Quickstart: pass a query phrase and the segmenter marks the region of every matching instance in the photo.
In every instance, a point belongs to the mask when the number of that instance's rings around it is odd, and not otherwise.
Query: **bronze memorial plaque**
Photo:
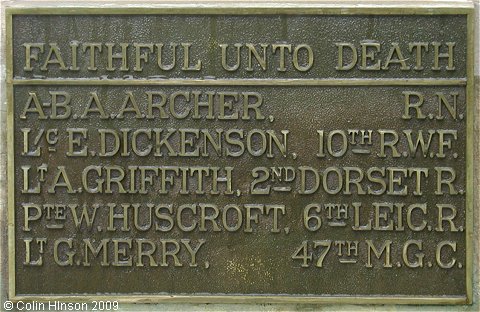
[[[398,8],[242,7],[207,7],[101,8],[7,8],[9,239],[10,297],[28,300],[114,298],[125,301],[242,302],[321,302],[458,304],[472,302],[472,255],[473,21],[472,8]]]

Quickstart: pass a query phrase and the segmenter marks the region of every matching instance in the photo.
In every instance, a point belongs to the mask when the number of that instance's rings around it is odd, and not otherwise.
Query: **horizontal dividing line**
[[[340,259],[339,262],[343,264],[353,264],[357,263],[357,260],[353,259]]]
[[[288,192],[292,191],[292,188],[290,187],[277,187],[279,186],[271,188],[274,190],[272,191],[283,192]]]
[[[425,15],[466,14],[472,11],[474,5],[466,1],[452,3],[432,1],[417,1],[397,3],[390,3],[383,1],[368,1],[364,3],[354,3],[331,1],[320,3],[312,3],[308,1],[300,1],[293,3],[286,2],[281,5],[272,1],[248,2],[219,2],[201,1],[201,5],[194,3],[161,3],[137,4],[117,2],[114,7],[99,7],[87,2],[81,6],[73,7],[53,7],[48,4],[42,4],[36,3],[36,7],[27,8],[17,7],[7,8],[7,14],[18,15],[44,14],[49,15],[75,15],[79,14],[100,15],[125,14],[131,15],[174,14],[188,15],[193,14],[202,14],[262,15],[277,14],[303,14],[312,15],[333,14],[352,15],[356,14],[381,15],[397,14],[406,15]]]
[[[356,304],[360,303],[365,304],[434,304],[438,305],[443,304],[465,304],[467,300],[466,296],[441,295],[423,296],[381,295],[331,295],[327,296],[315,295],[253,295],[249,294],[241,295],[230,295],[206,294],[200,295],[156,294],[144,295],[132,294],[128,295],[122,294],[110,294],[106,295],[92,294],[77,295],[73,294],[55,295],[25,295],[14,295],[9,298],[17,302],[21,300],[28,301],[90,302],[93,300],[116,300],[122,303],[143,303],[166,302],[197,303],[271,303],[275,302],[282,303],[349,303]]]
[[[49,229],[63,229],[64,227],[64,225],[60,224],[50,224],[46,225],[46,228]]]
[[[449,79],[417,79],[357,79],[353,78],[349,79],[75,79],[67,78],[65,79],[15,79],[8,81],[14,85],[94,85],[99,86],[108,85],[113,86],[136,85],[156,85],[160,86],[183,85],[209,86],[213,85],[234,86],[386,86],[421,86],[425,85],[440,86],[451,86],[466,85],[467,78]]]
[[[358,149],[352,149],[352,153],[359,154],[371,154],[371,151],[370,150]]]
[[[328,225],[332,227],[345,227],[346,225],[346,223],[344,222],[328,222]]]
[[[357,148],[353,148],[352,151],[352,153],[357,154],[370,154],[373,153],[369,150],[366,150]]]

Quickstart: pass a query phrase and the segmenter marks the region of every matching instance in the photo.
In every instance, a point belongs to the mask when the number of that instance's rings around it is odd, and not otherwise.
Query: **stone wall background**
[[[473,282],[474,286],[473,305],[457,306],[423,306],[401,305],[347,305],[293,304],[174,304],[170,303],[158,304],[120,304],[120,311],[225,311],[268,311],[272,312],[289,311],[473,311],[480,311],[480,283],[479,279],[480,271],[480,215],[479,211],[480,207],[480,64],[480,0],[471,0],[475,6],[475,82],[475,124],[474,147],[474,219],[474,277]],[[6,174],[7,163],[6,144],[6,88],[5,83],[6,71],[5,48],[5,25],[4,14],[5,6],[14,4],[27,6],[51,4],[51,1],[39,0],[30,1],[20,0],[0,0],[1,15],[0,20],[1,29],[0,52],[0,178],[0,311],[3,311],[3,304],[7,298],[9,276],[8,274],[7,213],[6,197],[8,192]],[[373,3],[384,4],[393,2],[386,0],[382,1],[345,0],[341,1],[328,1],[332,3]],[[403,0],[394,2],[399,3],[421,5],[426,4],[433,1]],[[465,2],[465,0],[439,0],[450,5],[455,5],[455,2]],[[68,1],[57,1],[56,6],[63,3],[82,5],[78,2]],[[115,3],[124,4],[138,1],[129,1],[117,0],[116,2],[108,1],[109,4]],[[100,5],[107,2],[99,0],[95,2],[89,0],[90,4]],[[279,0],[278,1],[267,0],[261,2],[283,2]],[[288,3],[301,2],[297,0],[289,0]],[[163,2],[181,2],[176,0]],[[145,1],[144,3],[152,3],[152,1]],[[236,3],[240,1],[228,0]],[[207,2],[216,2],[211,0]]]

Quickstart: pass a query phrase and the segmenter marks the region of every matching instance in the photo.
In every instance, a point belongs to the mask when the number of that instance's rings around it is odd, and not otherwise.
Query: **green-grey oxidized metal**
[[[285,9],[238,10],[232,7],[199,9],[7,9],[9,154],[10,296],[14,298],[81,300],[106,297],[127,301],[168,300],[208,302],[263,301],[295,301],[389,303],[465,303],[471,301],[472,247],[467,235],[472,231],[472,25],[471,9]]]

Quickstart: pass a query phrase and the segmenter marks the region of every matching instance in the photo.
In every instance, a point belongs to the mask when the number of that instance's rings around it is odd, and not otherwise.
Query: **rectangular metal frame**
[[[161,5],[129,7],[119,5],[115,7],[101,8],[91,6],[77,7],[6,7],[6,77],[7,105],[7,129],[8,227],[8,263],[9,279],[8,292],[10,300],[46,301],[50,300],[83,302],[95,300],[116,300],[127,303],[179,302],[188,303],[331,303],[356,304],[471,304],[473,293],[473,242],[474,217],[473,188],[474,174],[473,159],[474,117],[474,16],[473,5],[457,7],[438,6],[410,6],[404,7],[394,6],[356,7],[339,4],[322,7],[318,5],[300,3],[294,6],[276,7],[270,3],[260,6],[229,3],[220,5],[211,3],[201,8],[194,5]],[[13,132],[14,128],[13,89],[14,85],[126,85],[130,84],[141,85],[155,84],[160,85],[248,85],[254,83],[248,79],[207,80],[185,79],[172,79],[160,81],[139,80],[135,81],[83,79],[79,81],[74,79],[30,79],[14,80],[13,75],[13,33],[12,16],[17,15],[37,15],[153,15],[176,14],[184,15],[199,14],[270,15],[278,14],[333,15],[465,15],[467,19],[467,79],[385,79],[381,80],[365,79],[277,79],[255,80],[254,84],[271,85],[299,84],[320,85],[361,85],[365,86],[382,85],[466,85],[467,103],[467,135],[466,158],[467,181],[466,202],[466,285],[465,296],[440,296],[436,297],[416,296],[343,296],[235,295],[79,295],[39,295],[17,296],[15,289],[15,231],[14,208],[14,151]]]

